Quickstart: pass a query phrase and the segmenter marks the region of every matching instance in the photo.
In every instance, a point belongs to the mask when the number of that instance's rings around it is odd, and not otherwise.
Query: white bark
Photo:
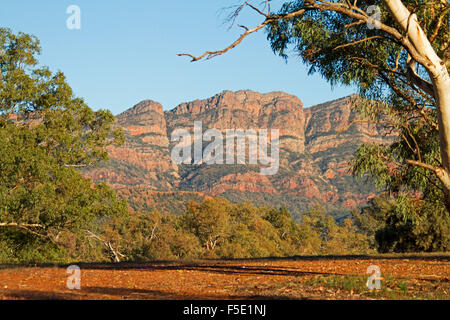
[[[93,238],[103,243],[108,250],[111,251],[112,254],[116,263],[121,262],[120,256],[121,257],[125,258],[126,256],[121,253],[116,249],[115,250],[110,241],[107,241],[103,239],[89,230],[85,230],[86,234],[87,232],[88,237]]]
[[[447,206],[450,206],[450,105],[450,77],[446,66],[443,60],[437,55],[428,39],[419,24],[416,15],[410,13],[401,0],[382,0],[391,12],[394,18],[403,30],[402,31],[406,34],[416,50],[423,59],[419,61],[427,71],[431,79],[433,86],[434,97],[437,105],[440,142],[442,164],[442,168],[445,172],[438,176],[446,189],[446,194]]]
[[[31,224],[17,223],[11,222],[13,223],[0,223],[0,227],[18,227],[35,228],[45,228],[45,226],[40,224]]]

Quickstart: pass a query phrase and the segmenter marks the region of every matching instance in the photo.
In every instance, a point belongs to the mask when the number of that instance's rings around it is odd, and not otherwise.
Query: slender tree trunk
[[[440,142],[440,149],[442,164],[442,171],[440,175],[438,174],[439,178],[444,186],[444,190],[447,209],[450,213],[450,79],[447,72],[446,78],[444,74],[442,78],[434,79],[434,84],[438,106],[438,118]]]
[[[411,13],[404,5],[401,0],[382,0],[391,12],[395,20],[407,35],[409,40],[413,45],[416,51],[415,54],[410,53],[413,59],[422,61],[416,61],[421,63],[428,73],[432,82],[434,95],[436,103],[438,117],[440,148],[442,167],[437,170],[436,174],[443,186],[447,210],[450,212],[450,77],[446,66],[443,60],[437,55],[428,39],[419,24],[416,15]]]

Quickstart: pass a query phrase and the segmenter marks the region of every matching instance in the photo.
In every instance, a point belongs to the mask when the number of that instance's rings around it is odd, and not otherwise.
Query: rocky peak
[[[162,115],[163,113],[163,108],[161,104],[152,100],[143,100],[131,108],[129,109],[117,116],[118,119],[139,116],[137,117],[144,116],[149,113],[154,112],[155,112]]]
[[[152,100],[144,100],[117,116],[118,124],[123,128],[125,133],[133,136],[140,137],[143,142],[160,146],[168,146],[166,121],[162,105],[159,103]]]
[[[303,104],[298,97],[280,91],[267,93],[263,94],[249,90],[242,90],[234,92],[232,91],[226,90],[210,98],[202,100],[197,100],[190,102],[181,104],[171,111],[174,114],[201,114],[213,109],[222,109],[254,111],[261,112],[264,108],[264,111],[281,110],[286,110],[295,111],[303,108]]]
[[[93,168],[88,174],[96,181],[106,181],[116,188],[125,191],[133,189],[134,205],[147,202],[147,190],[171,191],[178,192],[182,190],[201,192],[211,195],[220,195],[236,201],[250,200],[262,205],[288,206],[297,217],[314,203],[319,201],[335,212],[343,212],[367,201],[374,194],[372,189],[356,182],[348,173],[348,163],[358,145],[362,143],[390,142],[388,135],[381,126],[357,124],[350,125],[356,116],[351,103],[357,96],[350,96],[303,109],[303,103],[295,96],[282,92],[259,93],[249,90],[236,91],[224,91],[210,98],[184,103],[169,111],[163,111],[161,104],[151,100],[145,100],[117,116],[117,122],[124,130],[126,141],[123,146],[109,148],[111,161],[102,168]],[[204,131],[213,128],[223,131],[227,129],[280,129],[280,172],[270,177],[261,176],[250,166],[176,166],[171,160],[171,148],[170,135],[176,128],[185,128],[191,131],[195,121],[202,121]]]
[[[168,132],[172,132],[177,128],[191,128],[194,121],[201,121],[205,130],[208,128],[213,128],[221,130],[232,129],[279,129],[280,137],[280,147],[289,149],[295,152],[304,152],[304,126],[305,118],[303,112],[303,104],[298,97],[282,92],[272,92],[263,94],[249,90],[242,90],[237,92],[229,91],[224,91],[210,98],[181,104],[174,109],[166,112],[166,118],[168,125]]]

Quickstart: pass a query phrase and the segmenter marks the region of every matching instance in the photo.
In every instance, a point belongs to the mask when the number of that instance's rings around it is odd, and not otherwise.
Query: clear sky
[[[108,108],[116,115],[144,99],[151,99],[159,102],[168,110],[183,102],[210,97],[224,90],[250,89],[261,92],[282,91],[297,95],[304,103],[305,107],[341,97],[355,92],[354,88],[336,87],[332,89],[328,83],[318,75],[307,76],[307,70],[295,56],[287,62],[272,53],[264,32],[252,35],[239,46],[224,55],[208,61],[191,63],[188,57],[176,57],[177,53],[187,52],[198,55],[205,50],[221,49],[236,39],[242,30],[236,26],[229,30],[224,21],[228,12],[220,9],[240,2],[236,0],[197,0],[193,1],[179,0],[166,1],[146,0],[16,0],[2,2],[0,9],[0,26],[36,35],[40,40],[42,48],[40,62],[54,70],[64,71],[76,95],[84,98],[93,109]],[[65,24],[70,15],[65,12],[70,5],[78,5],[81,10],[81,30],[69,30]],[[261,17],[247,10],[237,22],[251,27],[261,21]]]

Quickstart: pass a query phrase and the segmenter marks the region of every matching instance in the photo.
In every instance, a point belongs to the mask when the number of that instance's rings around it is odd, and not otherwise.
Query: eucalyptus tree
[[[29,248],[31,253],[39,251],[39,247],[50,243],[58,246],[62,232],[67,231],[75,233],[95,230],[95,224],[102,217],[127,213],[126,205],[117,199],[115,193],[105,184],[94,185],[91,180],[83,177],[78,168],[94,165],[108,158],[106,147],[113,143],[120,143],[123,139],[121,131],[113,127],[114,117],[110,112],[104,110],[94,111],[80,98],[75,97],[62,72],[52,73],[48,68],[39,66],[37,56],[41,52],[38,39],[30,35],[19,33],[15,34],[10,29],[0,28],[0,241],[11,256],[17,256],[21,248]]]
[[[358,102],[358,106],[364,117],[358,120],[384,125],[392,129],[399,136],[394,146],[366,145],[361,147],[353,164],[355,174],[362,175],[368,172],[374,177],[378,185],[395,194],[418,192],[430,200],[439,202],[450,212],[450,81],[448,69],[450,65],[449,34],[450,5],[447,0],[293,0],[281,2],[280,9],[273,12],[270,7],[276,1],[246,1],[236,7],[229,17],[232,24],[244,9],[250,9],[261,16],[261,23],[253,27],[241,26],[244,31],[237,40],[224,49],[205,52],[198,56],[187,53],[178,54],[190,57],[194,61],[212,58],[232,50],[253,33],[263,30],[267,32],[268,40],[274,52],[288,59],[288,51],[300,57],[309,68],[310,73],[318,72],[332,84],[357,85],[362,96],[368,98],[365,103]]]

